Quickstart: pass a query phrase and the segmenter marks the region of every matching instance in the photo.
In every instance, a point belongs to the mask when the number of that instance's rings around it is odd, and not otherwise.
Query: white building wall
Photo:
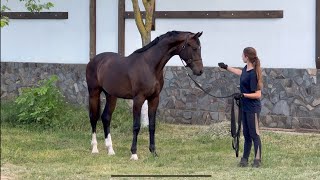
[[[203,31],[203,35],[200,39],[202,44],[202,58],[205,66],[217,66],[218,62],[222,61],[232,66],[243,66],[241,59],[241,54],[244,47],[251,46],[255,47],[262,62],[262,67],[277,68],[315,68],[315,0],[302,1],[298,0],[239,0],[157,0],[156,9],[170,11],[191,11],[240,10],[284,10],[284,18],[280,19],[163,19],[156,19],[156,31],[152,31],[152,39],[170,30],[176,30],[196,32]],[[1,29],[1,61],[7,61],[76,63],[87,63],[89,58],[89,0],[51,0],[56,6],[50,11],[69,11],[69,19],[65,20],[11,20],[10,26]],[[108,51],[117,52],[118,20],[118,0],[97,0],[97,53]],[[126,20],[126,43],[125,50],[127,55],[141,47],[141,38],[133,19]],[[167,65],[182,66],[178,57],[174,57]],[[132,10],[131,0],[126,0],[126,10]],[[10,1],[9,5],[14,1]]]
[[[105,52],[109,51],[114,52],[118,52],[118,0],[97,0],[97,31],[97,42],[96,46],[97,50],[97,53]]]
[[[21,20],[11,19],[8,27],[6,27],[1,29],[1,61],[26,62],[38,62],[61,63],[84,63],[89,61],[89,0],[50,0],[56,6],[49,11],[68,11],[69,18],[65,20]],[[8,5],[12,11],[25,11],[25,10],[18,0],[9,0]],[[5,3],[5,0],[0,1]]]
[[[255,47],[262,62],[262,67],[273,68],[315,68],[315,0],[302,1],[300,0],[243,0],[239,1],[235,0],[169,0],[161,0],[156,2],[156,9],[163,11],[201,11],[230,10],[284,10],[284,18],[278,19],[199,19],[194,20],[184,19],[160,19],[156,20],[156,30],[152,34],[152,39],[168,31],[173,30],[189,31],[193,32],[204,31],[200,40],[202,44],[202,55],[204,66],[217,66],[217,63],[222,61],[232,66],[243,66],[241,56],[243,48],[250,46]],[[126,20],[126,54],[132,53],[135,49],[141,46],[140,37],[135,26],[134,20]],[[167,65],[181,66],[181,62],[178,57],[174,57]],[[127,10],[132,10],[132,7],[127,6]],[[127,5],[131,2],[127,0]]]

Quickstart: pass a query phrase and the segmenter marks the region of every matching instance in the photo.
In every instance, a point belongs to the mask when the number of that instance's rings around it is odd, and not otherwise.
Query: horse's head
[[[192,34],[194,33],[187,35],[187,36],[183,43],[179,53],[180,58],[184,60],[186,64],[186,67],[188,67],[192,70],[194,75],[196,75],[200,76],[203,72],[203,66],[201,54],[201,46],[199,38],[199,37],[203,34],[199,32],[195,34]]]

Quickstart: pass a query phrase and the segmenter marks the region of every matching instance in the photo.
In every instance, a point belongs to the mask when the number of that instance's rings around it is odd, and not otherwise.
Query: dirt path
[[[263,131],[267,131],[272,132],[288,134],[297,135],[319,135],[320,137],[320,130],[302,129],[290,129],[274,128],[269,128],[261,127],[260,129]]]
[[[1,180],[14,180],[14,178],[6,176],[7,175],[1,175]]]

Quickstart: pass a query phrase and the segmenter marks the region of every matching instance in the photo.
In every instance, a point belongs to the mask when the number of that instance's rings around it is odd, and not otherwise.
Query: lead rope
[[[188,72],[188,70],[186,68],[187,65],[186,65],[181,57],[180,58],[180,59],[183,65],[183,67],[187,75],[187,77],[188,75],[190,79],[194,82],[197,87],[198,87],[205,93],[212,97],[217,98],[227,98],[232,97],[237,93],[230,94],[232,95],[222,96],[217,96],[213,95],[207,91],[193,78],[192,77]]]
[[[232,146],[235,151],[236,155],[237,158],[239,154],[239,149],[240,133],[241,129],[242,111],[242,107],[241,100],[233,100],[231,112],[231,135],[233,138],[232,142]],[[187,65],[180,56],[181,51],[185,48],[186,42],[185,42],[181,49],[179,53],[179,57],[183,65],[183,69],[184,69],[187,75],[193,81],[197,87],[201,89],[203,92],[212,97],[217,98],[225,98],[234,97],[235,93],[225,96],[217,96],[213,95],[207,91],[189,74],[187,68],[186,70]],[[234,103],[236,103],[237,104],[239,108],[238,115],[238,128],[236,131],[236,122],[234,108]]]
[[[233,100],[232,106],[231,109],[231,136],[233,137],[232,146],[235,151],[236,155],[236,157],[238,157],[239,151],[239,145],[241,129],[242,111],[242,104],[240,99],[238,100]],[[236,103],[239,109],[238,112],[238,123],[236,123],[235,113],[234,108],[234,104]],[[236,130],[236,126],[238,125],[238,127]]]

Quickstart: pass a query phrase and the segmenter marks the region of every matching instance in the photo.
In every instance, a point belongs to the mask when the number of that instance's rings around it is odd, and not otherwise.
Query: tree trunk
[[[154,8],[155,0],[142,0],[144,6],[146,11],[145,22],[145,24],[143,21],[138,2],[138,0],[132,0],[133,7],[134,11],[135,21],[138,29],[140,33],[142,42],[142,46],[144,46],[151,42],[151,33],[152,21],[154,12]],[[147,127],[149,123],[148,114],[148,108],[147,101],[145,101],[142,107],[141,114],[141,121],[142,127]]]
[[[142,46],[144,46],[151,42],[151,33],[150,32],[145,35],[147,36],[142,37],[144,36],[141,36],[142,40]]]

